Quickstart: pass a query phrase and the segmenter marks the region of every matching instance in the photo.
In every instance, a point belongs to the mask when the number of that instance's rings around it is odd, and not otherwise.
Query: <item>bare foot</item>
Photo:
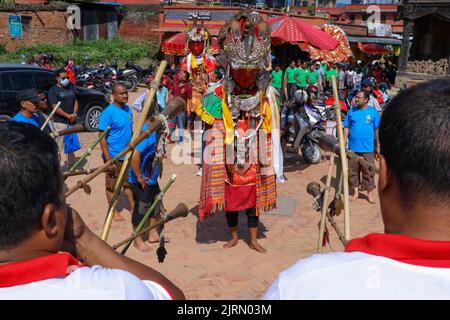
[[[252,249],[264,254],[267,252],[265,248],[264,248],[259,244],[256,242],[255,243],[251,243],[250,242],[249,247]]]
[[[120,213],[116,212],[114,215],[114,221],[118,222],[122,222],[125,221],[125,218],[120,215]]]
[[[159,236],[156,238],[152,238],[150,235],[148,242],[151,243],[159,243],[160,239]],[[170,242],[170,238],[164,237],[164,243],[168,243]]]
[[[352,197],[349,199],[352,201],[354,201],[358,199],[359,198],[359,194],[358,193],[354,193]]]
[[[238,239],[236,238],[232,238],[230,241],[223,245],[223,247],[227,249],[233,247],[238,243]]]
[[[372,192],[368,192],[368,202],[372,204],[375,204],[376,203],[373,196]]]
[[[147,252],[152,250],[151,247],[147,246],[143,240],[139,238],[139,241],[137,237],[134,242],[134,246],[140,251],[143,252]]]

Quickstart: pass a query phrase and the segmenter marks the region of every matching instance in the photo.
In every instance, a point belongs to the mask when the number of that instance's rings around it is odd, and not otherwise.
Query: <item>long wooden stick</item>
[[[338,137],[340,149],[340,156],[342,168],[343,182],[343,187],[344,195],[343,193],[344,203],[344,232],[345,240],[348,241],[350,240],[350,223],[349,200],[349,196],[348,173],[348,166],[346,148],[346,142],[344,141],[343,130],[340,106],[335,76],[331,76],[331,80],[332,84],[334,99],[334,105],[336,116],[336,120]]]
[[[334,158],[335,158],[333,154],[331,154],[330,159],[328,171],[326,180],[325,191],[321,213],[321,217],[319,231],[319,236],[317,244],[317,251],[318,253],[322,252],[322,244],[325,227],[326,221],[326,217],[328,209],[328,201],[329,195],[331,191],[331,185],[332,173],[334,165]]]
[[[131,157],[134,150],[130,150],[126,155],[124,160],[119,174],[117,178],[116,184],[109,207],[107,216],[104,223],[101,235],[101,239],[105,241],[107,240],[112,223],[114,215],[115,208],[117,204],[117,200],[122,188],[125,177],[127,177],[130,164]],[[157,90],[159,83],[163,75],[167,65],[167,61],[163,60],[160,64],[159,68],[152,85],[151,86],[149,94],[147,97],[143,108],[137,125],[134,129],[132,140],[136,139],[140,134],[145,121],[150,110],[151,105]]]
[[[105,131],[95,140],[83,155],[79,159],[69,170],[70,173],[74,172],[77,169],[84,159],[88,157],[103,137],[105,137],[108,132],[109,132],[110,128],[111,127],[107,127]]]
[[[65,181],[68,177],[80,175],[89,175],[89,174],[94,172],[100,168],[98,167],[96,168],[88,169],[90,168],[83,169],[79,169],[72,172],[68,171],[63,173],[63,177]],[[114,166],[110,166],[106,171],[109,171],[114,172]]]
[[[61,103],[61,101],[58,101],[58,102],[55,106],[51,113],[49,115],[44,123],[40,129],[42,131],[43,131],[49,122],[53,117],[56,112],[56,110],[60,107]]]
[[[345,248],[348,242],[345,238],[340,229],[337,225],[333,217],[328,213],[327,212],[327,216],[328,220],[337,234],[339,239]]]
[[[59,131],[57,131],[50,133],[50,135],[52,138],[56,138],[60,136],[75,133],[84,132],[85,130],[84,126],[81,124],[77,124],[75,125]]]
[[[127,243],[129,243],[139,236],[155,228],[172,220],[176,219],[180,217],[186,217],[188,214],[189,210],[185,204],[179,204],[173,211],[163,217],[157,222],[155,224],[151,224],[150,226],[143,229],[139,232],[134,232],[132,236],[112,246],[113,249],[116,249],[123,245]]]

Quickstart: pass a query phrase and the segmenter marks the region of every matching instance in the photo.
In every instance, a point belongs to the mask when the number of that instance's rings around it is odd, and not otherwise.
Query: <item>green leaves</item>
[[[83,55],[88,54],[90,64],[108,63],[115,58],[119,64],[123,64],[130,60],[134,62],[141,60],[145,60],[149,63],[156,63],[155,57],[159,48],[156,41],[150,42],[126,42],[120,39],[89,41],[85,42],[77,39],[63,46],[59,46],[51,44],[43,44],[33,47],[23,47],[12,53],[0,53],[0,61],[5,62],[15,62],[20,63],[22,60],[21,55],[28,55],[32,54],[37,58],[40,54],[47,53],[51,53],[55,56],[54,66],[61,66],[69,59],[75,59],[76,63],[82,63],[84,60]]]

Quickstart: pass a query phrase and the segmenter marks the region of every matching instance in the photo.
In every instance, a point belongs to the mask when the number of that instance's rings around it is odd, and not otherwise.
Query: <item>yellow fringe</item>
[[[211,125],[212,125],[215,119],[215,117],[214,117],[208,113],[207,112],[202,106],[199,106],[195,111],[196,113],[202,120],[203,121]]]
[[[228,106],[226,102],[226,93],[224,89],[223,91],[222,104],[222,114],[226,137],[225,135],[225,143],[228,144],[233,144],[234,142],[234,124],[232,119],[231,114],[228,108]]]

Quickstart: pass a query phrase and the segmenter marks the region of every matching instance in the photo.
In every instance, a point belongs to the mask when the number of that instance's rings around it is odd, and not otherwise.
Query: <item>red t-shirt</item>
[[[175,83],[174,83],[172,87],[172,95],[175,97],[179,97],[183,98],[186,103],[188,99],[189,100],[192,99],[192,89],[191,85],[187,82],[183,83],[179,82]]]

